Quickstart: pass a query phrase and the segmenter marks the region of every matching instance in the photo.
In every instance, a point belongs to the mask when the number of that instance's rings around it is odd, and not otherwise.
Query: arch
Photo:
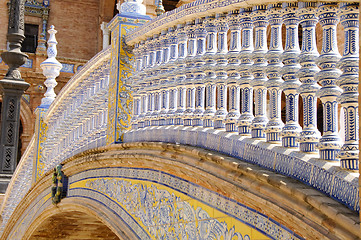
[[[75,222],[68,224],[79,232],[75,232],[70,229],[66,229],[67,226],[64,222],[61,226],[67,230],[65,233],[72,239],[80,235],[85,234],[89,236],[89,239],[105,239],[101,237],[97,238],[93,235],[89,235],[94,227],[98,228],[96,234],[99,234],[99,231],[107,234],[107,239],[117,239],[128,240],[135,239],[130,229],[124,224],[116,218],[116,216],[100,203],[86,198],[73,198],[65,200],[56,206],[51,204],[47,206],[45,210],[38,215],[34,221],[30,224],[23,237],[23,239],[39,239],[39,233],[43,232],[47,224],[53,224],[59,221],[63,218],[62,222],[67,219]],[[41,239],[55,239],[55,235],[50,235],[49,238],[44,237]],[[44,233],[53,233],[53,231],[51,230]],[[58,228],[57,228],[53,230],[63,230]],[[83,235],[81,239],[85,239]]]
[[[118,234],[116,227],[132,232],[139,237],[141,230],[149,235],[149,239],[157,239],[152,234],[154,229],[141,221],[139,217],[127,208],[117,196],[123,196],[118,187],[121,182],[135,189],[149,189],[171,199],[180,199],[184,208],[191,206],[191,212],[199,212],[196,222],[201,223],[199,216],[208,216],[211,220],[234,234],[238,233],[243,234],[246,228],[270,238],[281,238],[274,234],[288,234],[290,238],[299,239],[358,239],[359,226],[357,213],[352,211],[321,193],[297,181],[248,163],[207,150],[182,145],[159,143],[128,143],[107,146],[87,151],[70,158],[63,162],[64,175],[69,176],[68,195],[57,207],[51,206],[50,192],[51,188],[51,171],[46,174],[30,189],[9,220],[1,239],[9,239],[13,236],[28,236],[29,229],[35,229],[46,217],[39,216],[53,215],[70,205],[72,209],[81,209],[77,206],[87,207],[87,212],[92,212],[92,207],[98,210],[94,216],[103,221],[112,231]],[[171,201],[166,203],[154,206],[171,206]],[[119,222],[130,227],[119,227]],[[103,202],[102,206],[94,204]],[[80,204],[87,201],[88,205]],[[129,237],[128,232],[124,236]],[[238,223],[233,225],[229,222]]]

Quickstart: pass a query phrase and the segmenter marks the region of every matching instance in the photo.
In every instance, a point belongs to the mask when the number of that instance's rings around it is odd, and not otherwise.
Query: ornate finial
[[[165,11],[162,1],[163,0],[158,0],[158,3],[156,8],[155,11],[157,15],[158,16],[162,15]]]
[[[56,96],[54,89],[57,84],[56,80],[55,79],[60,73],[61,68],[62,70],[62,64],[56,60],[57,53],[57,49],[56,46],[58,42],[56,40],[55,35],[57,32],[54,28],[53,24],[48,31],[50,35],[48,41],[48,47],[47,51],[48,59],[41,63],[41,67],[43,70],[43,75],[48,79],[44,82],[47,88],[46,94],[45,92],[44,97],[41,102],[41,106],[49,106],[54,100]]]
[[[146,15],[146,9],[145,5],[142,4],[143,0],[126,0],[121,4],[119,1],[117,4],[117,10],[118,10],[120,14],[127,15]]]

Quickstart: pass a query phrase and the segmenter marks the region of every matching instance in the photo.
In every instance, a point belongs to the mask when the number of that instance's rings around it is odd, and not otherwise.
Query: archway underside
[[[82,212],[74,211],[66,212],[54,215],[48,218],[34,231],[29,240],[36,240],[55,239],[53,240],[61,239],[76,240],[80,239],[85,240],[90,240],[107,239],[111,240],[119,239],[110,229],[99,220],[89,215]]]
[[[66,160],[63,167],[64,174],[69,177],[68,194],[56,207],[51,205],[50,191],[51,187],[51,171],[39,179],[13,214],[4,232],[3,239],[11,239],[15,234],[33,236],[33,229],[39,229],[37,234],[50,233],[46,229],[54,215],[59,219],[68,211],[62,210],[64,206],[72,206],[80,201],[87,204],[80,204],[93,212],[91,223],[96,227],[101,222],[119,237],[126,239],[160,239],[165,236],[169,239],[190,239],[183,236],[198,236],[199,240],[212,235],[216,239],[233,237],[229,239],[310,239],[358,239],[360,226],[357,213],[317,191],[293,179],[263,169],[254,165],[210,151],[188,146],[160,143],[128,143],[112,145],[84,152]],[[76,211],[77,207],[73,207],[70,212]],[[46,211],[48,217],[43,217]],[[81,221],[87,224],[87,220]]]

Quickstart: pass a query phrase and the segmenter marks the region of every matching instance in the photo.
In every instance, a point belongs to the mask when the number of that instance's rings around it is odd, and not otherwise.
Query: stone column
[[[303,102],[303,128],[299,138],[300,146],[300,150],[303,152],[313,153],[317,152],[316,146],[321,136],[317,128],[317,98],[316,94],[320,87],[315,79],[315,74],[319,73],[319,69],[315,63],[315,61],[319,55],[316,44],[316,30],[315,30],[318,19],[316,12],[316,2],[299,2],[299,7],[298,14],[300,19],[300,23],[302,27],[302,48],[298,59],[301,66],[301,69],[296,73],[302,84],[299,89]]]
[[[102,24],[100,26],[101,29],[103,34],[103,50],[107,48],[108,48],[109,44],[110,36],[110,31],[107,26],[107,23],[106,22],[102,22]]]
[[[301,131],[301,128],[298,122],[299,120],[299,111],[298,102],[299,96],[298,89],[301,84],[296,77],[296,72],[299,70],[300,66],[297,61],[297,58],[300,52],[298,37],[298,29],[299,19],[296,13],[297,7],[297,3],[283,3],[283,20],[286,27],[286,42],[284,52],[281,57],[285,66],[280,70],[285,82],[282,85],[286,100],[286,123],[282,130],[282,145],[285,147],[295,148],[299,146],[297,139]]]
[[[4,193],[10,180],[12,172],[14,173],[17,163],[20,117],[20,102],[21,96],[30,85],[22,79],[18,67],[24,64],[27,58],[27,55],[21,52],[21,45],[24,39],[24,1],[18,0],[10,0],[10,7],[7,40],[9,43],[9,51],[4,52],[0,55],[4,61],[9,67],[9,69],[4,79],[0,80],[0,89],[2,93],[3,101],[2,100],[1,128],[0,151],[0,192]]]
[[[269,121],[267,124],[265,132],[266,132],[266,138],[267,142],[276,143],[280,142],[281,138],[280,134],[284,125],[281,119],[281,92],[282,94],[281,86],[283,81],[279,72],[283,65],[280,59],[280,57],[283,51],[282,40],[282,4],[269,4],[267,8],[267,18],[270,24],[271,28],[271,36],[269,49],[266,55],[266,59],[268,60],[268,65],[266,68],[266,73],[269,79],[266,83],[268,89],[269,97]]]
[[[215,72],[216,70],[216,87],[217,95],[216,108],[217,110],[214,117],[214,129],[224,129],[225,125],[224,120],[227,114],[227,83],[226,85],[227,77],[227,73],[226,69],[228,62],[226,58],[226,55],[228,51],[227,41],[227,37],[228,25],[225,18],[225,14],[216,14],[216,22],[218,34],[217,48],[217,52],[215,57],[216,63]]]
[[[242,45],[241,50],[239,55],[240,61],[239,72],[240,70],[240,83],[242,104],[241,109],[241,114],[238,120],[238,131],[240,135],[245,136],[251,136],[251,131],[250,126],[254,117],[253,116],[253,89],[250,84],[253,77],[251,73],[251,69],[253,62],[251,55],[254,50],[253,39],[253,25],[251,17],[252,8],[244,8],[240,10],[240,22],[242,30]]]
[[[206,98],[205,111],[203,114],[203,127],[213,127],[214,125],[213,119],[216,111],[216,105],[215,107],[216,99],[216,92],[215,77],[216,77],[214,68],[216,64],[214,57],[217,51],[217,30],[215,22],[215,16],[207,16],[205,19],[205,25],[207,33],[206,40],[206,52],[204,57],[205,61],[205,65],[204,69],[206,75],[205,78],[205,84]]]
[[[267,41],[266,30],[268,23],[266,16],[267,5],[261,5],[253,7],[252,18],[254,26],[255,34],[255,49],[252,54],[252,56],[254,63],[251,69],[254,78],[251,82],[251,86],[253,87],[254,93],[255,110],[254,115],[255,117],[252,122],[251,127],[251,132],[252,138],[261,139],[265,138],[265,131],[266,125],[268,121],[266,114],[266,106],[267,102],[266,99],[267,91],[266,84],[267,78],[264,69],[267,65],[267,60],[265,59],[265,55],[267,52]]]
[[[336,79],[340,76],[341,72],[340,70],[336,68],[336,64],[341,57],[338,52],[336,28],[339,21],[338,14],[338,7],[336,3],[318,3],[318,12],[319,22],[323,29],[323,35],[322,50],[320,55],[316,62],[321,70],[315,77],[322,86],[318,93],[323,105],[323,118],[324,124],[323,131],[323,135],[320,140],[318,147],[320,151],[320,159],[335,161],[342,145],[341,140],[338,134],[338,106],[337,99],[341,93],[341,89],[336,86]]]
[[[225,122],[225,127],[227,132],[238,132],[237,122],[240,115],[240,88],[239,81],[240,77],[239,70],[239,66],[240,62],[239,57],[239,53],[241,49],[241,35],[239,17],[239,10],[229,11],[227,18],[231,36],[229,49],[228,56],[228,62],[227,73],[228,77],[227,82],[229,93],[229,111],[226,117]]]
[[[359,147],[358,143],[359,139],[358,99],[359,71],[359,3],[340,3],[341,23],[343,25],[345,33],[345,41],[343,55],[337,66],[342,70],[342,74],[337,81],[338,86],[340,86],[343,92],[338,100],[340,102],[344,112],[345,126],[345,143],[342,147],[339,156],[341,160],[341,167],[347,169],[355,171],[359,169],[358,165],[359,153]]]

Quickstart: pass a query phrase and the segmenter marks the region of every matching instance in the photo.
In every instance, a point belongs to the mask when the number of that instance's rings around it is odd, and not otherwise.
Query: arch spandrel
[[[33,229],[43,221],[41,215],[46,213],[52,215],[64,210],[66,206],[76,210],[81,206],[91,212],[119,236],[132,234],[139,239],[158,239],[166,233],[189,236],[189,232],[232,236],[236,239],[244,239],[248,236],[252,239],[280,239],[282,235],[289,239],[323,239],[328,238],[337,239],[335,232],[344,239],[355,239],[359,231],[356,214],[318,192],[292,179],[269,172],[251,164],[241,163],[235,168],[235,159],[192,147],[179,145],[155,143],[133,143],[112,145],[88,151],[77,155],[65,161],[63,168],[65,175],[69,176],[68,195],[56,207],[51,204],[50,188],[51,184],[51,173],[45,174],[31,190],[16,210],[4,232],[4,239],[14,239],[13,236],[23,236],[29,229]],[[355,222],[353,226],[336,218],[342,212]],[[337,214],[327,206],[338,206],[342,208]],[[9,234],[7,230],[18,228]]]

